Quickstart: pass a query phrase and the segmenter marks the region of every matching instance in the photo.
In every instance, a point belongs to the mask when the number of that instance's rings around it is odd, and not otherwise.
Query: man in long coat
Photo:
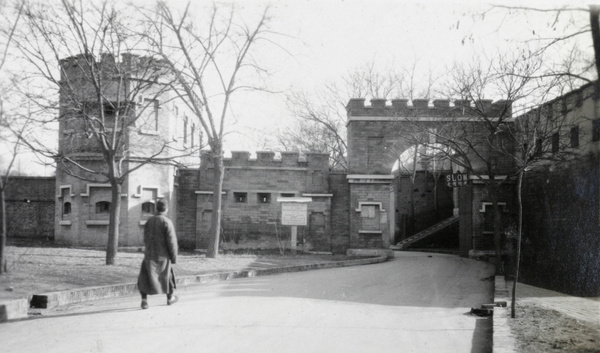
[[[144,227],[144,240],[145,248],[144,257],[138,279],[138,288],[142,297],[142,301],[141,305],[142,309],[148,309],[147,295],[160,294],[167,294],[167,305],[174,304],[178,299],[173,293],[176,287],[175,278],[172,265],[176,263],[178,249],[178,245],[174,227],[172,221],[166,217],[167,206],[164,202],[159,200],[156,204],[157,214],[148,219]]]

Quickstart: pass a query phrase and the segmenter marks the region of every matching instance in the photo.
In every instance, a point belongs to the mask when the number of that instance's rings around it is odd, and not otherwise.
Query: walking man
[[[170,305],[178,301],[178,297],[173,294],[176,287],[175,277],[172,266],[176,261],[178,250],[178,245],[174,227],[172,221],[166,217],[167,209],[167,204],[159,199],[156,204],[156,215],[148,219],[144,227],[144,240],[145,248],[144,257],[138,279],[138,288],[142,296],[141,309],[148,309],[147,295],[160,294],[167,294],[167,304]]]

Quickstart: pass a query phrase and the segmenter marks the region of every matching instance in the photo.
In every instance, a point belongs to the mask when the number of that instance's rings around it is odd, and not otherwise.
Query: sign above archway
[[[446,176],[446,180],[448,188],[449,187],[461,187],[468,186],[469,184],[469,174],[456,173],[454,174],[450,174]]]

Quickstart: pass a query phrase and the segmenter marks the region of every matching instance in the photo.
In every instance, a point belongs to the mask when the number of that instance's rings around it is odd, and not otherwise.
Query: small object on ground
[[[493,314],[493,309],[481,308],[479,309],[475,308],[471,308],[471,312],[469,313],[479,316],[492,316]]]
[[[6,291],[10,292],[14,291],[14,288],[13,287],[9,287],[5,289],[7,290]]]
[[[144,309],[148,309],[149,306],[147,300],[142,300],[141,303],[141,308]]]
[[[167,301],[167,305],[171,305],[177,302],[178,300],[178,296],[174,295],[169,299]]]

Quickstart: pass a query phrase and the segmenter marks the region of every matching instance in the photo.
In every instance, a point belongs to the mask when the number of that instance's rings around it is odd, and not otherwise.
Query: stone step
[[[403,240],[396,244],[396,247],[403,249],[408,245],[434,234],[438,231],[447,227],[453,224],[458,221],[458,217],[453,216],[436,224],[408,238]]]

